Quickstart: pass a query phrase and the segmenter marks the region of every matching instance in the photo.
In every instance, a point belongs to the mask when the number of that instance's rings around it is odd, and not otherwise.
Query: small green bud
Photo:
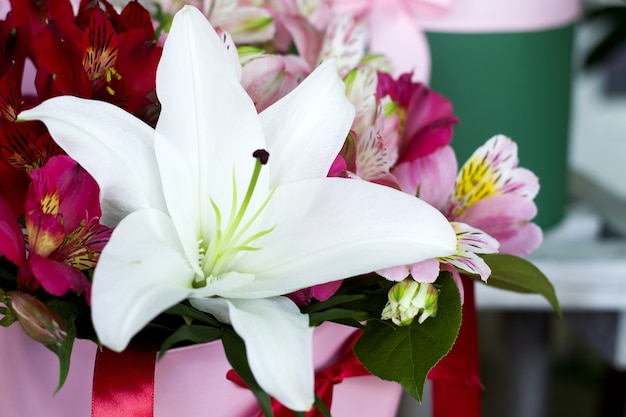
[[[408,278],[396,284],[389,290],[388,297],[388,301],[383,310],[382,315],[382,319],[391,321],[398,326],[403,326],[410,325],[413,321],[415,317],[419,315],[418,321],[421,325],[429,316],[436,316],[439,291],[430,283],[419,283],[410,278]]]

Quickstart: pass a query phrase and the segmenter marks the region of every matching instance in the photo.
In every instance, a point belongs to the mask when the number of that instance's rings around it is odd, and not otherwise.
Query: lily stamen
[[[237,188],[234,173],[233,174],[233,195],[230,218],[223,232],[222,227],[222,219],[221,212],[215,202],[211,200],[216,220],[216,229],[202,260],[202,268],[205,274],[204,278],[193,285],[205,286],[207,277],[215,277],[220,275],[223,271],[241,251],[252,251],[261,249],[249,245],[255,240],[271,232],[275,227],[260,231],[241,241],[246,233],[267,205],[274,191],[271,191],[263,203],[245,224],[241,226],[245,213],[248,208],[258,181],[262,166],[268,163],[269,154],[266,150],[260,149],[253,153],[253,157],[256,159],[255,166],[246,193],[240,206],[238,208]]]

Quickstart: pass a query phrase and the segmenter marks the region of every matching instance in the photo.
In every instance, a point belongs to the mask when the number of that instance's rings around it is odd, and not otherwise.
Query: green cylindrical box
[[[454,10],[454,2],[449,15],[428,20],[423,25],[426,29],[432,56],[431,86],[451,100],[460,123],[455,129],[453,145],[460,163],[464,162],[474,150],[495,134],[506,134],[519,144],[520,165],[532,170],[539,177],[541,190],[536,200],[539,211],[536,222],[545,229],[557,223],[563,218],[567,196],[567,154],[568,144],[574,23],[578,14],[579,5],[577,0],[506,0],[508,8],[498,11],[481,9],[489,0],[465,0],[462,10]],[[546,10],[545,2],[552,5],[552,10]]]

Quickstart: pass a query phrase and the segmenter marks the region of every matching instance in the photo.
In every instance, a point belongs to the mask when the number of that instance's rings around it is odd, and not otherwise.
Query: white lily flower
[[[157,72],[157,94],[163,107],[155,130],[109,103],[66,96],[53,98],[18,116],[24,120],[42,120],[60,146],[94,176],[101,188],[105,222],[117,226],[96,267],[92,293],[92,318],[100,342],[114,350],[123,351],[133,336],[158,314],[181,301],[190,298],[195,306],[232,325],[245,342],[250,368],[261,387],[292,410],[308,410],[313,402],[312,332],[307,319],[284,294],[303,288],[392,266],[454,254],[457,239],[449,223],[438,211],[414,197],[386,187],[359,180],[325,177],[341,147],[355,114],[332,62],[323,64],[296,89],[259,115],[240,83],[238,68],[221,40],[199,10],[186,6],[175,16]]]

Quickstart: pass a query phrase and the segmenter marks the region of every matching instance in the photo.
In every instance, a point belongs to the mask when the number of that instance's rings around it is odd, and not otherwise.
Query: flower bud
[[[437,303],[439,292],[431,283],[420,283],[408,278],[397,283],[389,290],[388,297],[388,301],[383,310],[382,315],[382,319],[387,320],[391,319],[393,323],[399,326],[411,325],[415,317],[419,315],[418,321],[421,325],[429,316],[436,316],[437,310]]]
[[[10,302],[10,307],[12,311],[17,318],[24,331],[29,337],[46,345],[51,344],[55,344],[59,345],[63,343],[67,335],[64,329],[63,321],[60,316],[48,308],[44,303],[32,296],[21,292],[13,291],[6,294]]]

